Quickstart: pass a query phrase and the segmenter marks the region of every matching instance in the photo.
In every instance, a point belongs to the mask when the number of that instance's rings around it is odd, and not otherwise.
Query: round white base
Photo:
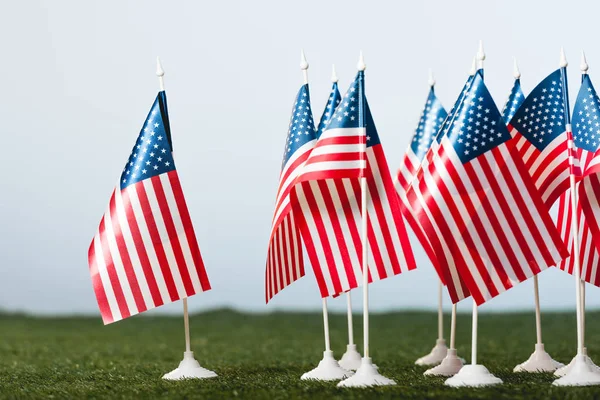
[[[477,387],[494,385],[503,383],[501,379],[496,377],[489,372],[485,366],[481,365],[465,365],[457,374],[445,381],[446,385],[454,387]]]
[[[166,380],[196,379],[212,378],[217,377],[216,373],[200,366],[197,360],[195,359],[192,351],[186,351],[182,360],[176,369],[164,375],[162,378]]]
[[[554,372],[559,368],[565,365],[555,360],[545,351],[543,344],[536,344],[534,351],[528,360],[518,365],[514,368],[513,372]]]
[[[317,367],[301,376],[301,380],[316,380],[327,381],[340,380],[351,376],[353,372],[343,369],[334,358],[332,351],[324,351],[323,358],[319,363]]]
[[[382,386],[396,385],[396,382],[379,374],[376,366],[372,362],[371,358],[364,357],[361,361],[361,364],[354,375],[338,383],[337,387],[359,387]]]
[[[446,357],[448,349],[444,339],[437,339],[436,344],[433,348],[430,353],[416,360],[415,364],[417,365],[430,366],[439,364]]]
[[[356,370],[360,367],[362,358],[360,354],[357,350],[355,344],[348,344],[346,352],[343,355],[338,364],[343,368],[347,370]]]
[[[569,364],[558,369],[554,373],[555,376],[560,377],[564,376],[568,373],[575,363],[577,356],[575,356]],[[600,374],[600,368],[592,361],[590,357],[587,356],[587,348],[583,348],[583,356],[587,364],[591,369],[592,371]]]
[[[448,349],[447,354],[440,364],[424,372],[424,375],[437,376],[452,376],[456,374],[460,371],[464,364],[464,360],[458,357],[456,349]]]
[[[585,386],[600,385],[600,374],[596,372],[591,368],[586,359],[586,356],[582,355],[577,355],[574,359],[570,368],[567,374],[558,379],[553,382],[553,385],[558,386]]]

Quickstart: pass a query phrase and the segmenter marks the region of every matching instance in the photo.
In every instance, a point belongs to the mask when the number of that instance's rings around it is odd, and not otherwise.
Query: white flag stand
[[[573,236],[573,251],[572,256],[574,260],[576,296],[577,346],[577,355],[567,367],[566,373],[560,378],[554,381],[552,385],[561,386],[583,386],[600,385],[600,374],[596,372],[588,363],[589,357],[587,357],[584,351],[583,334],[582,295],[581,266],[580,262],[578,228],[578,218],[574,217],[572,219],[571,229]],[[561,47],[561,58],[560,63],[561,73],[564,89],[564,105],[566,110],[565,117],[566,130],[568,134],[572,133],[570,120],[566,73],[566,68],[568,64],[563,50]],[[578,200],[574,174],[571,170],[570,177],[571,205],[572,213],[576,213]],[[587,64],[582,61],[582,70],[587,71]],[[569,148],[573,147],[572,138],[569,138]]]
[[[301,376],[301,380],[318,380],[325,381],[340,380],[350,376],[354,373],[343,369],[334,358],[333,353],[330,348],[329,325],[328,320],[327,300],[324,297],[322,300],[323,304],[323,313],[325,342],[325,350],[323,354],[323,358],[319,363],[317,367]]]
[[[536,322],[536,337],[537,339],[534,351],[528,360],[518,365],[514,368],[514,372],[551,372],[555,371],[559,368],[565,365],[555,360],[545,351],[542,340],[541,321],[541,316],[539,296],[538,276],[534,275],[533,279],[534,285],[535,312]]]
[[[176,369],[164,375],[162,378],[166,380],[177,380],[194,378],[199,379],[218,377],[216,373],[200,366],[199,362],[195,359],[194,354],[190,347],[189,319],[187,302],[187,298],[183,298],[184,320],[184,324],[186,348],[183,359]]]
[[[452,376],[458,373],[464,365],[464,360],[457,356],[457,351],[455,347],[456,316],[456,304],[452,304],[452,308],[450,342],[450,347],[447,351],[446,355],[440,364],[424,372],[424,375],[441,376]]]
[[[323,354],[323,358],[319,363],[317,367],[301,376],[301,380],[320,380],[327,381],[344,379],[352,374],[352,373],[340,367],[338,363],[333,357],[333,353],[330,348],[329,328],[328,317],[327,302],[325,298],[322,299],[324,324],[325,346],[325,350]],[[301,50],[301,60],[300,67],[303,73],[304,84],[308,84],[308,72],[307,72],[309,65],[307,61],[303,50]]]
[[[343,355],[338,364],[343,368],[347,370],[357,370],[360,366],[362,357],[358,351],[354,342],[353,331],[353,317],[352,313],[351,291],[346,292],[347,298],[347,307],[348,329],[348,342],[346,351]]]
[[[448,348],[444,339],[443,332],[443,303],[442,299],[443,291],[443,285],[440,280],[438,291],[438,337],[435,345],[430,352],[430,353],[414,361],[416,365],[428,366],[439,365],[446,356],[448,352]]]
[[[361,226],[362,252],[363,292],[363,320],[364,356],[361,361],[361,364],[354,375],[338,383],[338,387],[362,387],[377,386],[396,385],[395,381],[381,375],[369,356],[369,321],[368,298],[368,241],[367,234],[368,220],[367,207],[368,203],[367,182],[366,177],[360,177],[361,191],[361,213],[362,217]],[[365,127],[364,120],[364,93],[359,93],[359,98],[361,102],[359,106],[359,120],[361,123],[361,127]],[[359,61],[357,67],[359,71],[364,71],[366,68],[361,50]],[[364,81],[359,87],[359,91],[364,91]],[[366,140],[364,149],[366,153]]]
[[[217,377],[216,373],[200,366],[193,353],[191,350],[189,326],[189,320],[187,298],[183,298],[185,344],[186,348],[182,360],[176,369],[164,375],[162,378],[166,380],[178,380],[192,378],[200,379]],[[163,69],[159,58],[157,56],[157,67],[156,74],[159,80],[159,87],[161,91],[165,91],[164,80],[164,69]]]
[[[463,366],[458,373],[445,381],[446,385],[454,387],[477,387],[501,384],[502,380],[496,377],[489,372],[486,367],[477,363],[477,349],[478,313],[477,304],[473,298],[472,323],[472,349],[471,364]],[[482,41],[480,41],[477,56],[479,69],[483,69],[483,62],[485,58]]]

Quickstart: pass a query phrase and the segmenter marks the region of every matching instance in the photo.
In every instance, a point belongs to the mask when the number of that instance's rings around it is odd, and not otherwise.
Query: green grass
[[[575,399],[600,398],[600,388],[558,388],[550,385],[554,378],[549,374],[517,374],[510,372],[516,364],[525,360],[532,353],[535,338],[533,313],[511,314],[481,314],[479,320],[479,360],[506,383],[500,386],[478,389],[454,389],[443,386],[444,379],[423,377],[424,368],[415,366],[414,360],[429,351],[435,341],[436,313],[404,312],[371,315],[372,357],[383,374],[396,380],[398,386],[366,389],[337,389],[336,383],[300,382],[300,375],[317,365],[323,350],[322,318],[318,313],[241,314],[227,309],[196,315],[191,318],[192,348],[202,365],[217,372],[219,377],[211,380],[171,382],[163,381],[160,376],[178,366],[183,350],[183,326],[181,317],[136,317],[103,328],[99,318],[40,318],[17,315],[0,315],[0,398],[206,398],[248,399],[327,398],[386,398],[505,399],[512,398],[535,399],[564,398]],[[575,349],[574,313],[544,313],[543,317],[544,339],[548,351],[561,362],[570,361]],[[346,344],[346,316],[330,315],[332,345],[336,356],[341,356]],[[600,313],[589,312],[586,319],[588,335],[586,341],[592,357],[600,355]],[[459,315],[457,337],[458,353],[468,359],[470,355],[470,315]],[[361,343],[361,317],[355,316],[356,342]]]

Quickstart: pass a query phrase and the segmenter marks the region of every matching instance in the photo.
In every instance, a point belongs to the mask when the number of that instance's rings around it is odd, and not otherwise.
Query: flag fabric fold
[[[89,249],[88,260],[94,290],[104,323],[108,324],[165,304],[211,289],[197,242],[194,230],[172,154],[172,144],[165,91],[161,91],[154,102],[125,167],[110,199],[108,208],[101,220],[99,227]]]
[[[423,168],[418,180],[411,186],[420,202],[422,212],[430,223],[424,225],[429,237],[439,237],[442,246],[433,246],[441,263],[445,263],[444,271],[457,269],[477,304],[481,304],[565,258],[568,254],[546,208],[524,166],[499,111],[483,81],[483,76],[479,71],[474,77],[468,92],[449,119],[449,125],[430,164]],[[461,299],[453,296],[453,303]]]

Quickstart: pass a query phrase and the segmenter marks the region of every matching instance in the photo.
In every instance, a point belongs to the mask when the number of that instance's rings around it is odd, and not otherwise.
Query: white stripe
[[[339,137],[362,136],[366,136],[366,128],[362,127],[356,127],[354,128],[339,128],[329,129],[324,131],[319,139],[318,138],[317,144],[324,139]]]
[[[308,164],[304,166],[302,173],[305,174],[315,172],[329,171],[334,170],[357,169],[364,169],[366,165],[365,160],[353,160],[351,161],[325,161]]]
[[[112,224],[112,219],[110,213],[110,206],[105,215],[105,232],[104,239],[106,239],[106,244],[108,245],[115,271],[118,277],[120,287],[121,287],[127,306],[131,315],[136,314],[139,312],[137,308],[130,284],[127,278],[126,272],[118,249]]]
[[[120,311],[107,269],[107,265],[104,259],[103,250],[101,244],[99,231],[97,231],[94,241],[94,249],[98,273],[104,290],[111,313],[114,321],[120,320],[123,318]]]
[[[134,240],[131,233],[124,206],[121,191],[117,189],[115,192],[115,204],[117,221],[121,229],[123,240],[128,252],[131,263],[147,310],[155,307],[149,287],[136,249]]]
[[[135,185],[129,185],[126,189],[129,198],[130,206],[132,210],[139,229],[142,240],[153,274],[155,280],[163,303],[167,303],[171,301],[169,293],[162,270],[161,270],[160,266],[153,243],[144,215],[137,193],[135,189]]]
[[[191,282],[195,293],[202,293],[202,288],[194,260],[192,254],[192,250],[188,241],[185,228],[182,221],[173,190],[167,173],[159,175],[163,188],[166,200],[171,216],[182,252]]]
[[[363,144],[358,143],[356,144],[331,144],[323,145],[315,147],[311,153],[310,158],[323,155],[345,153],[360,153],[364,148]]]
[[[178,293],[178,297],[181,298],[187,297],[181,276],[178,269],[176,259],[172,248],[170,242],[164,221],[158,204],[156,195],[150,179],[146,179],[141,182],[146,193],[150,207],[156,226],[166,257],[168,265],[172,275]]]

